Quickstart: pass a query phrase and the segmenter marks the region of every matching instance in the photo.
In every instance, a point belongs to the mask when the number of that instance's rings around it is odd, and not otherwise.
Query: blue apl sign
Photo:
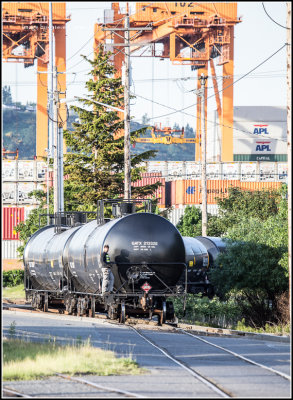
[[[260,124],[258,125],[254,125],[255,128],[254,129],[253,134],[258,134],[256,135],[265,134],[269,134],[268,129],[268,125]]]
[[[263,152],[271,151],[270,144],[272,142],[266,142],[268,141],[264,142],[256,141],[256,151]]]
[[[187,194],[193,194],[197,191],[196,190],[195,186],[189,186],[186,191]]]

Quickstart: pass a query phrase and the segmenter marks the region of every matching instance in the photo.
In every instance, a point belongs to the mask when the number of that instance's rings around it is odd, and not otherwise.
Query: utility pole
[[[52,9],[52,1],[49,4],[49,52],[48,75],[48,111],[50,117],[48,123],[49,123],[48,136],[48,147],[50,156],[52,156],[53,150],[53,120],[52,116],[53,106],[53,82],[54,60],[54,49],[53,32]]]
[[[53,76],[54,60],[53,37],[53,31],[52,8],[52,1],[49,4],[49,52],[48,75],[48,117],[49,115],[48,124],[48,137],[47,160],[47,209],[48,215],[49,213],[49,166],[50,158],[53,154],[53,118],[52,114],[53,106]],[[49,225],[49,214],[47,218],[47,224]]]
[[[58,212],[64,212],[64,189],[63,178],[64,180],[63,173],[63,126],[61,122],[58,122],[58,158],[57,162],[58,178],[58,208],[59,206]]]
[[[287,2],[287,149],[288,171],[288,260],[289,282],[289,309],[290,323],[292,320],[292,312],[291,303],[292,295],[291,291],[292,261],[291,257],[292,255],[292,246],[291,242],[292,236],[291,229],[292,225],[291,221],[292,213],[291,203],[292,195],[292,167],[291,144],[291,34],[292,30],[291,21],[291,2]]]
[[[200,84],[201,82],[201,100],[202,104],[201,108],[202,118],[202,161],[202,186],[201,184],[202,190],[202,236],[207,236],[207,195],[206,172],[206,130],[205,107],[205,84],[208,77],[201,73]]]
[[[54,90],[53,95],[53,150],[54,162],[53,173],[54,195],[54,214],[59,211],[59,188],[58,165],[58,157],[59,153],[58,148],[58,107],[59,103],[57,83],[57,68],[55,65],[53,72],[53,86]]]
[[[129,97],[130,89],[130,51],[129,28],[129,7],[128,2],[126,7],[125,28],[124,36],[125,56],[125,66],[124,101],[124,110],[125,108],[124,117],[124,199],[131,199],[131,170],[130,147],[130,95]]]
[[[130,42],[130,31],[137,31],[138,29],[135,27],[130,28],[129,13],[129,4],[127,1],[126,6],[126,13],[124,23],[124,28],[120,27],[110,28],[106,27],[106,26],[102,28],[102,31],[110,31],[113,35],[117,35],[121,37],[116,31],[124,31],[124,43],[118,43],[114,44],[114,48],[119,46],[124,47],[125,60],[124,63],[124,72],[123,76],[124,80],[124,110],[119,109],[102,103],[101,104],[117,110],[118,111],[124,111],[124,199],[131,199],[131,169],[130,146],[130,45],[136,47],[140,44]],[[140,31],[152,31],[153,27],[149,27],[139,27],[139,32]],[[149,44],[148,42],[143,44]]]

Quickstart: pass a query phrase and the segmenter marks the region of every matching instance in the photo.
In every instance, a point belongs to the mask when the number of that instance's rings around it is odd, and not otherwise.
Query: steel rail
[[[110,387],[98,384],[91,382],[88,380],[80,378],[74,377],[69,376],[58,373],[55,375],[64,379],[73,380],[71,381],[77,382],[100,389],[125,395],[125,396],[130,397],[141,398],[145,398],[142,396],[138,395],[138,394],[123,390]]]
[[[17,397],[32,398],[32,396],[24,394],[20,392],[3,387],[3,394],[4,396],[5,392],[12,397]],[[10,397],[10,396],[6,396],[9,397]]]
[[[192,336],[192,337],[205,343],[212,346],[231,354],[236,357],[249,363],[259,367],[267,370],[281,376],[282,377],[290,381],[291,381],[291,377],[288,375],[274,369],[266,366],[262,364],[256,362],[250,359],[232,351],[225,348],[221,346],[217,345],[197,336],[190,333],[181,328],[174,328],[178,331],[180,331],[187,335]]]
[[[159,346],[157,345],[151,340],[141,333],[135,328],[134,327],[129,325],[129,327],[133,330],[141,337],[150,344],[162,353],[167,357],[184,369],[190,374],[197,379],[203,383],[211,389],[222,397],[227,398],[231,398],[232,396],[228,393],[221,389],[215,384],[197,372],[196,372],[191,368],[187,366],[176,358],[168,353],[168,352]]]

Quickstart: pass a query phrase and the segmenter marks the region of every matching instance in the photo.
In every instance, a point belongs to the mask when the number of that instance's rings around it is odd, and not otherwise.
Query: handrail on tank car
[[[119,207],[120,204],[120,214],[122,217],[123,213],[121,210],[121,205],[124,204],[127,208],[127,206],[131,206],[131,211],[129,212],[125,212],[125,214],[132,213],[134,212],[134,207],[136,203],[144,203],[144,206],[145,212],[152,212],[151,207],[151,199],[105,199],[101,200],[98,200],[97,205],[97,223],[100,224],[105,224],[104,209],[106,204],[111,204],[112,206],[112,215],[116,217],[117,215],[118,217],[118,211],[116,207],[115,209],[115,206]]]
[[[47,213],[39,214],[39,229],[41,225],[40,221],[42,216],[49,216],[50,220],[50,225],[53,225],[55,228],[55,232],[60,233],[61,231],[61,226],[67,226],[71,227],[78,223],[84,223],[88,222],[87,215],[88,214],[96,214],[96,212],[94,211],[66,211],[62,212],[53,213]],[[83,221],[83,216],[85,217]],[[76,218],[76,216],[78,217],[80,218]]]

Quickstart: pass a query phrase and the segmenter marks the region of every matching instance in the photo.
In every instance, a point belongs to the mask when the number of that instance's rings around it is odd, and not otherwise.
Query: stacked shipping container
[[[2,247],[2,258],[17,259],[16,248],[20,245],[19,236],[14,230],[17,223],[24,221],[31,210],[37,206],[27,193],[37,188],[46,190],[47,172],[46,163],[37,161],[3,160],[2,165],[2,175],[3,185],[2,198],[3,204],[8,206],[3,208],[2,215],[3,226]],[[163,209],[171,206],[174,211],[168,211],[168,216],[172,223],[176,224],[183,213],[186,206],[193,205],[200,207],[201,203],[201,163],[192,162],[150,161],[145,163],[147,173],[142,175],[142,179],[131,184],[135,188],[160,182],[161,186],[155,191],[154,195],[158,200],[158,206]],[[278,189],[282,183],[287,181],[288,171],[288,164],[283,162],[233,162],[229,163],[207,163],[207,191],[208,213],[217,214],[217,198],[222,199],[227,196],[229,187],[237,187],[247,190]],[[49,171],[49,188],[53,185],[52,172]]]
[[[228,191],[229,187],[236,187],[245,190],[270,190],[277,189],[283,184],[280,182],[244,182],[237,180],[207,180],[207,204],[217,204],[217,199],[221,199],[228,197]],[[169,204],[176,207],[183,205],[200,204],[202,203],[201,188],[201,180],[176,180],[168,183],[171,187],[170,191],[171,197]],[[168,205],[168,200],[165,201]]]
[[[166,190],[165,180],[166,179],[161,177],[162,173],[146,173],[142,174],[142,179],[132,183],[133,188],[134,187],[141,187],[143,186],[155,184],[155,183],[160,182],[161,184],[154,193],[153,195],[149,196],[146,197],[151,198],[154,196],[157,200],[158,198],[158,206],[161,208],[165,208],[166,204],[166,194],[165,190]]]
[[[19,233],[15,231],[15,228],[19,223],[24,221],[25,217],[25,207],[2,207],[2,253],[3,269],[5,270],[17,268],[22,268],[22,263],[18,262],[18,256],[17,249],[22,243],[19,239]]]

